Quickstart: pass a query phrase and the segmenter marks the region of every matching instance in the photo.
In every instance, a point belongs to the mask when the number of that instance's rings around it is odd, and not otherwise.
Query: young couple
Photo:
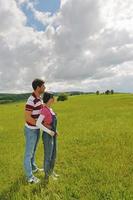
[[[57,125],[57,120],[56,116],[51,107],[51,106],[54,102],[54,98],[53,94],[47,92],[43,92],[45,91],[45,83],[44,81],[39,79],[35,79],[32,83],[33,90],[34,90],[30,97],[28,99],[25,108],[25,122],[26,120],[25,127],[25,137],[26,143],[25,147],[24,166],[26,176],[29,183],[38,183],[40,180],[32,174],[38,171],[44,171],[45,175],[45,180],[49,181],[49,176],[51,176],[56,180],[58,176],[54,171],[54,168],[56,156],[56,145],[57,133],[56,129]],[[43,132],[42,136],[44,147],[44,169],[39,169],[35,163],[35,154],[40,135],[40,128]],[[40,95],[43,94],[43,104]]]

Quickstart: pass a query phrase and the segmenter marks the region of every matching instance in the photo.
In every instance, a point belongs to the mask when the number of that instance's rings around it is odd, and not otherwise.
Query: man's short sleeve
[[[26,105],[25,106],[25,111],[33,111],[34,107],[34,102],[29,98],[27,101]]]

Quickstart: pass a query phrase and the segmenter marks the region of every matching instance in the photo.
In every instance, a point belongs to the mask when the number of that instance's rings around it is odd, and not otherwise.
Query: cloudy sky
[[[111,89],[122,92],[133,92],[133,4],[132,0],[51,0],[0,0],[0,92],[27,92],[31,91],[31,83],[34,78],[42,78],[46,80],[47,89],[53,91],[70,91],[74,90],[87,91],[91,91]]]

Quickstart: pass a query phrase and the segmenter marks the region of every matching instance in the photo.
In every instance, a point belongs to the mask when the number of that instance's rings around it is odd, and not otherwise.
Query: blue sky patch
[[[53,14],[58,11],[58,10],[60,7],[60,0],[38,0],[38,2],[35,6],[36,9],[43,12],[43,11],[46,12],[51,12]]]
[[[34,8],[39,11],[44,12],[50,12],[52,16],[56,11],[57,13],[60,7],[60,0],[38,0],[35,4],[34,1],[30,1],[31,3],[33,2],[34,4]],[[25,25],[32,27],[38,31],[45,31],[43,30],[47,27],[46,26],[36,19],[35,18],[33,13],[27,6],[27,4],[22,4],[21,7],[22,11],[23,11],[27,18],[27,24]]]

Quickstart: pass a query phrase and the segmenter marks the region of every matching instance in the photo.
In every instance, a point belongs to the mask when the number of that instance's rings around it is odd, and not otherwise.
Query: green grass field
[[[50,180],[49,184],[45,185],[43,180],[44,174],[42,172],[35,175],[41,179],[41,183],[37,185],[28,185],[25,180],[23,169],[24,141],[23,127],[24,121],[24,103],[19,103],[0,105],[0,200],[79,200],[133,200],[133,95],[123,94],[119,95],[85,95],[69,97],[69,100],[65,102],[58,102],[54,105],[54,109],[58,116],[58,129],[60,133],[58,137],[58,157],[55,171],[61,175],[58,181]],[[43,159],[43,150],[42,141],[41,137],[36,156],[37,163],[39,167],[42,167]]]

